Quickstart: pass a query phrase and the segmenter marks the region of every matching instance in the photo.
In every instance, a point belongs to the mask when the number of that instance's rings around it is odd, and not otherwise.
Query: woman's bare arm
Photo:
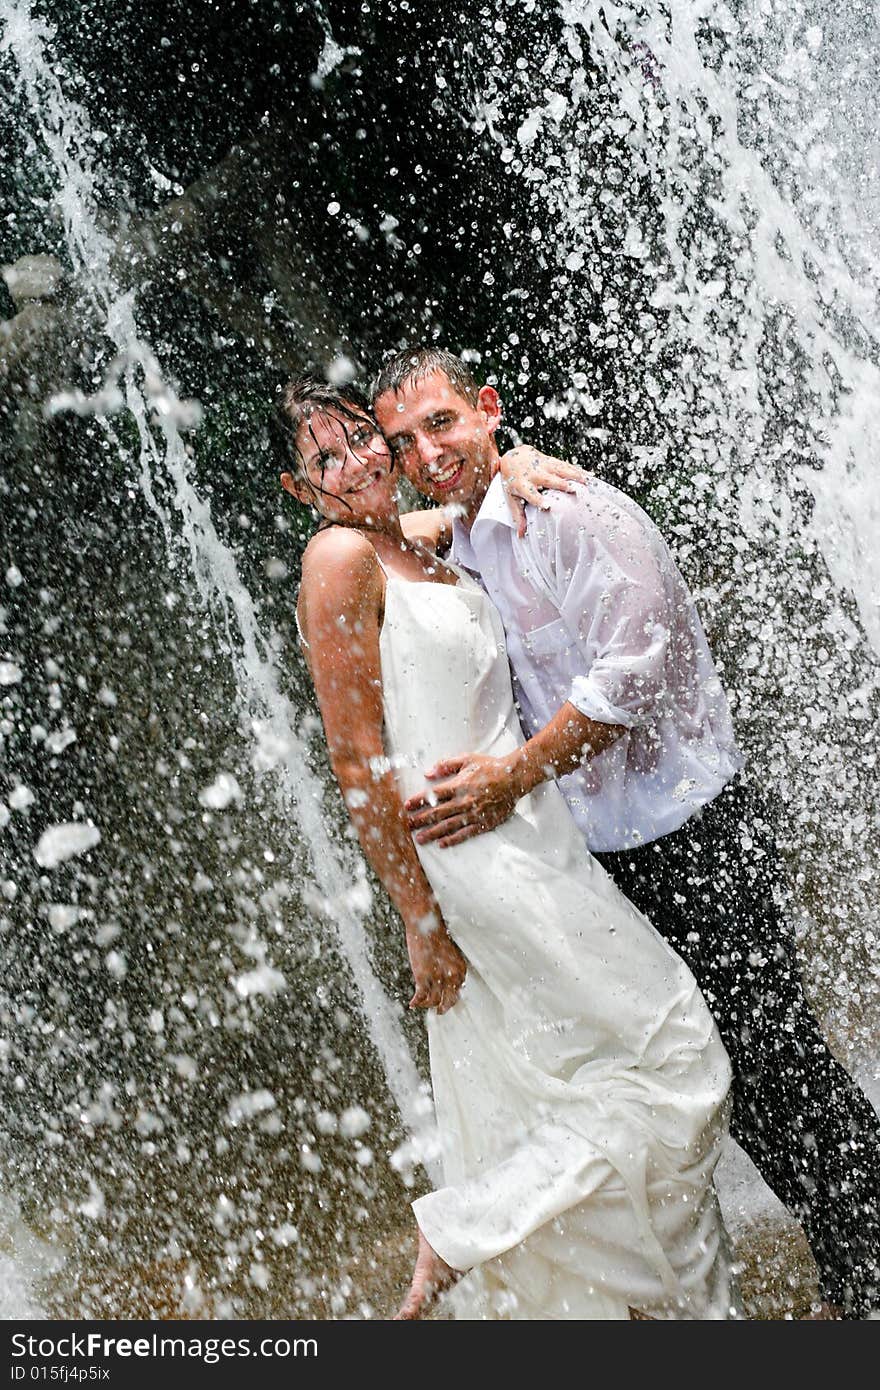
[[[444,507],[436,507],[402,514],[400,518],[402,530],[408,540],[418,542],[438,554],[443,555],[451,543],[452,535],[452,525]]]
[[[384,579],[371,544],[356,533],[337,528],[314,539],[305,554],[298,612],[308,647],[308,658],[325,729],[332,767],[363,849],[402,918],[416,987],[410,1007],[437,1007],[443,1013],[454,1004],[467,970],[464,960],[448,933],[413,844],[393,770],[389,768],[382,740],[382,697],[379,638]]]
[[[544,454],[531,446],[522,445],[509,450],[498,458],[494,471],[501,474],[509,509],[516,523],[519,536],[524,536],[526,531],[525,502],[544,510],[548,505],[542,494],[542,489],[572,490],[572,482],[583,482],[588,475],[580,467]],[[408,539],[418,541],[440,555],[445,554],[452,542],[452,521],[443,506],[406,513],[401,516],[402,529]]]

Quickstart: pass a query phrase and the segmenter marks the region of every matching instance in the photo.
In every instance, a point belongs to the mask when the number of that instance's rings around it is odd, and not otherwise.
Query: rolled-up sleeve
[[[627,635],[627,624],[622,624],[611,649],[605,651],[591,666],[587,674],[574,676],[567,700],[588,717],[600,722],[615,724],[631,729],[652,722],[662,705],[662,698],[665,685],[665,658],[668,647],[668,630],[657,624],[652,624],[646,640]]]
[[[555,573],[560,586],[560,613],[576,644],[582,670],[573,673],[567,700],[590,719],[631,729],[653,722],[662,711],[667,697],[667,665],[674,620],[662,549],[656,544],[655,533],[637,517],[607,501],[591,509],[587,518],[573,508],[560,509],[557,519]]]

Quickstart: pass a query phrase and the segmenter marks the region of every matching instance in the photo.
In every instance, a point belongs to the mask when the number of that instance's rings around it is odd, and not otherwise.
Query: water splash
[[[570,385],[539,407],[550,422],[571,416],[587,436],[621,398],[634,421],[632,483],[661,478],[653,494],[685,569],[703,580],[698,599],[728,673],[726,681],[758,781],[782,797],[789,817],[787,844],[798,886],[792,909],[809,944],[809,969],[838,1044],[869,1061],[875,1054],[880,981],[868,954],[877,864],[872,767],[880,750],[872,728],[880,684],[880,498],[873,459],[880,422],[880,316],[873,232],[861,233],[863,207],[833,163],[829,130],[845,124],[846,72],[866,71],[869,23],[855,7],[833,21],[840,53],[823,68],[817,55],[832,42],[803,5],[746,5],[735,13],[720,0],[673,0],[661,8],[599,0],[560,0],[561,38],[532,62],[486,64],[474,73],[473,120],[495,143],[501,168],[523,185],[533,217],[532,254],[551,274],[559,327],[546,344]],[[595,355],[612,363],[599,379]]]
[[[136,293],[120,294],[113,273],[113,246],[95,214],[101,191],[95,180],[89,124],[84,112],[63,91],[56,66],[47,57],[54,33],[50,25],[19,0],[4,0],[0,12],[5,28],[2,47],[16,62],[19,85],[54,169],[67,249],[79,287],[92,309],[100,332],[112,345],[116,356],[96,396],[58,392],[48,405],[50,413],[65,409],[96,416],[115,443],[110,414],[125,409],[136,425],[140,445],[139,484],[149,506],[161,522],[170,552],[184,551],[199,594],[226,633],[226,651],[232,663],[242,711],[253,735],[253,764],[257,772],[274,774],[280,811],[296,825],[309,857],[309,874],[316,888],[311,903],[334,928],[354,981],[364,1019],[406,1128],[422,1133],[427,1122],[423,1089],[391,1004],[369,962],[364,921],[371,900],[361,864],[329,840],[321,812],[323,787],[311,768],[309,742],[298,730],[295,712],[281,690],[270,643],[262,633],[254,600],[240,578],[233,554],[218,536],[209,506],[193,486],[189,454],[180,430],[199,424],[197,403],[181,401],[162,373],[159,362],[137,326]]]
[[[826,39],[802,6],[747,6],[739,17],[718,0],[677,0],[651,14],[640,4],[561,0],[562,42],[543,65],[544,97],[523,116],[522,95],[506,71],[486,68],[474,115],[499,145],[502,162],[527,183],[543,224],[554,233],[541,242],[555,258],[566,294],[558,350],[570,360],[573,385],[568,404],[589,414],[589,344],[608,335],[623,358],[644,352],[650,362],[663,341],[689,349],[702,374],[696,389],[670,390],[661,370],[644,378],[646,393],[657,402],[666,445],[701,451],[711,472],[736,478],[745,498],[780,492],[780,464],[790,489],[811,491],[815,502],[804,536],[814,539],[839,587],[854,596],[866,634],[880,655],[880,553],[875,545],[880,509],[871,463],[880,410],[880,319],[876,262],[858,231],[861,221],[823,135],[840,100],[814,108],[822,77],[818,49]],[[602,305],[607,322],[590,325],[586,344],[578,314],[580,272],[590,273],[595,289],[612,278],[601,265],[602,251],[656,282],[650,303],[666,325],[643,323],[627,334],[610,288]],[[802,358],[798,404],[807,403],[805,438],[768,442],[769,426],[781,403],[769,393],[781,363],[762,360],[770,319],[785,315],[784,364],[795,344]],[[593,160],[596,141],[616,141],[631,164],[626,171]],[[712,439],[696,440],[693,414],[711,418]],[[851,48],[858,13],[839,24],[842,42]],[[762,66],[772,59],[787,79],[785,87]],[[781,370],[791,393],[795,371]],[[608,220],[617,220],[616,234],[609,244]]]

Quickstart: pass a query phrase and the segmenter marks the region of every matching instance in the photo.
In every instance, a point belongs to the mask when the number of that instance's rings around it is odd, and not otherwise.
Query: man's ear
[[[488,433],[494,433],[500,425],[502,416],[502,409],[500,397],[494,387],[486,385],[480,388],[478,395],[478,409],[484,416]]]
[[[310,505],[312,501],[311,491],[306,483],[289,472],[281,472],[280,477],[281,487],[304,505]]]

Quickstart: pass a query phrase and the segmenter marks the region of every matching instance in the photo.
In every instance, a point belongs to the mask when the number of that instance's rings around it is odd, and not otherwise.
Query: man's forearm
[[[603,723],[589,718],[567,701],[548,724],[530,739],[511,757],[512,775],[522,796],[544,781],[554,779],[573,771],[587,760],[600,754],[627,731],[623,725]]]
[[[467,754],[439,761],[425,773],[433,788],[407,799],[408,824],[420,845],[435,842],[445,848],[501,825],[514,813],[517,802],[539,783],[571,772],[591,756],[596,756],[627,731],[623,726],[600,723],[584,715],[567,702],[547,725],[525,744],[505,755]]]

